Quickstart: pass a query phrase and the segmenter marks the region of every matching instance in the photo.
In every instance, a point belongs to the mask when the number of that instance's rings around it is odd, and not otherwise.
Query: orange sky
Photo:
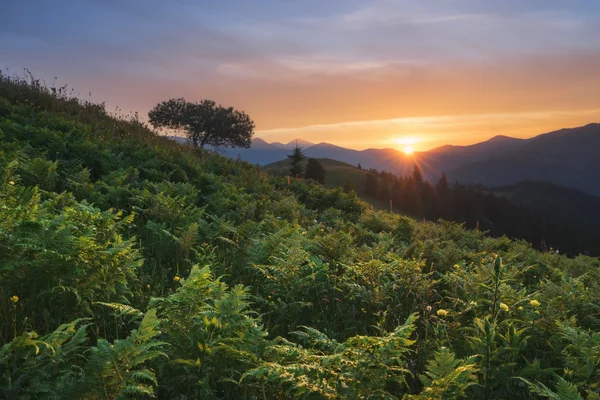
[[[415,150],[425,150],[445,144],[471,144],[499,135],[529,137],[557,129],[600,121],[600,3],[588,0],[529,2],[506,0],[500,2],[464,0],[416,2],[411,0],[304,0],[300,2],[273,0],[214,2],[208,7],[192,2],[174,1],[168,9],[159,0],[148,0],[142,3],[64,0],[31,9],[17,1],[0,8],[6,17],[0,42],[0,66],[18,72],[24,67],[50,82],[57,76],[57,85],[68,84],[82,94],[92,92],[92,101],[105,101],[110,111],[116,106],[145,115],[158,102],[178,96],[194,102],[206,98],[247,111],[257,124],[256,136],[271,142],[300,138],[316,143],[324,141],[351,148],[388,147],[403,149],[402,138],[413,138]],[[93,13],[93,22],[84,17]]]

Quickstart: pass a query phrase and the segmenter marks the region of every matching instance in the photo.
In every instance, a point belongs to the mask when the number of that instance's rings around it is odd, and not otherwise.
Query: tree
[[[324,185],[326,179],[325,172],[324,168],[319,161],[313,158],[309,158],[308,161],[305,173],[305,179],[312,179]]]
[[[195,146],[203,148],[206,144],[217,148],[230,146],[235,147],[249,148],[254,131],[255,125],[248,115],[231,107],[224,107],[211,100],[202,100],[196,103],[188,102],[182,98],[166,100],[158,104],[148,113],[149,121],[155,128],[182,129]]]
[[[302,150],[302,147],[300,147],[296,144],[291,155],[286,156],[291,160],[290,175],[296,177],[301,176],[303,172],[303,168],[302,163],[306,158]]]
[[[417,165],[414,165],[413,173],[412,174],[412,178],[413,182],[416,186],[420,188],[423,185],[424,181],[420,170]]]
[[[365,189],[366,193],[370,196],[374,197],[375,198],[377,197],[379,193],[378,194],[379,189],[377,176],[371,173],[367,173],[369,174],[366,174]]]
[[[360,170],[362,170],[362,167],[360,163],[358,163],[357,168]]]

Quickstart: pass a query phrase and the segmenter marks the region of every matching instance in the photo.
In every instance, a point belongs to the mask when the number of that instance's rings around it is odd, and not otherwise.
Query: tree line
[[[496,237],[504,235],[528,241],[535,247],[542,250],[554,249],[569,254],[586,254],[595,255],[600,254],[600,235],[593,228],[575,220],[559,216],[546,210],[539,210],[530,206],[512,202],[506,196],[495,194],[493,189],[487,189],[480,185],[466,185],[455,182],[451,185],[444,173],[436,184],[431,184],[424,179],[419,169],[416,165],[409,176],[398,177],[391,173],[372,169],[366,175],[364,184],[366,193],[372,198],[385,202],[391,201],[392,210],[418,218],[434,221],[440,219],[462,223],[468,228],[486,231]]]

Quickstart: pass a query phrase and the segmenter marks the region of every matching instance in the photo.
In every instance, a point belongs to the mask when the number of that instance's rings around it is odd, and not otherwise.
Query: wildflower
[[[147,289],[150,289],[151,287],[150,283],[149,285],[148,283],[146,286]]]
[[[10,185],[14,185],[15,184],[14,181],[10,181],[9,183]]]
[[[523,307],[521,306],[519,306],[518,309],[518,311],[523,311]]]
[[[10,301],[16,304],[19,300],[19,297],[15,295],[13,295],[10,299]]]
[[[439,309],[437,312],[437,315],[443,317],[447,316],[448,312],[447,311],[443,309]]]
[[[269,294],[268,299],[271,299],[273,297],[270,295]]]
[[[539,301],[535,300],[531,300],[530,303],[531,306],[536,307],[538,307],[542,304]]]
[[[426,308],[427,311],[430,312],[432,311],[432,307],[428,305]]]
[[[178,282],[182,279],[178,276],[176,276],[172,279],[176,282]]]
[[[500,307],[503,311],[508,312],[509,308],[505,303],[501,302],[500,305]]]
[[[476,307],[478,304],[477,302],[473,301],[472,301],[468,304],[472,307]]]
[[[457,270],[460,269],[460,265],[456,264],[452,267]]]
[[[361,308],[361,310],[363,313],[367,313],[366,312],[365,308]]]

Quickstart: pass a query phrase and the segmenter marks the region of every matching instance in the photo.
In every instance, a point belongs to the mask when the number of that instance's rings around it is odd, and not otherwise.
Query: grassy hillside
[[[450,223],[424,223],[374,209],[354,196],[307,182],[270,176],[255,166],[181,146],[155,135],[136,120],[115,120],[102,107],[54,96],[38,84],[0,78],[0,399],[112,399],[116,398],[207,399],[409,399],[512,398],[597,399],[600,376],[600,263],[597,259],[536,252],[525,242],[491,238]]]
[[[369,171],[367,171],[346,163],[326,158],[316,158],[326,171],[326,182],[325,186],[331,188],[342,188],[346,186],[355,191],[359,198],[369,203],[377,209],[385,210],[389,210],[389,203],[379,200],[367,194],[365,190],[365,178]],[[262,168],[268,172],[273,173],[276,175],[285,176],[289,175],[289,168],[290,164],[289,160],[281,160],[267,165]],[[305,169],[307,161],[306,159],[303,164]]]

